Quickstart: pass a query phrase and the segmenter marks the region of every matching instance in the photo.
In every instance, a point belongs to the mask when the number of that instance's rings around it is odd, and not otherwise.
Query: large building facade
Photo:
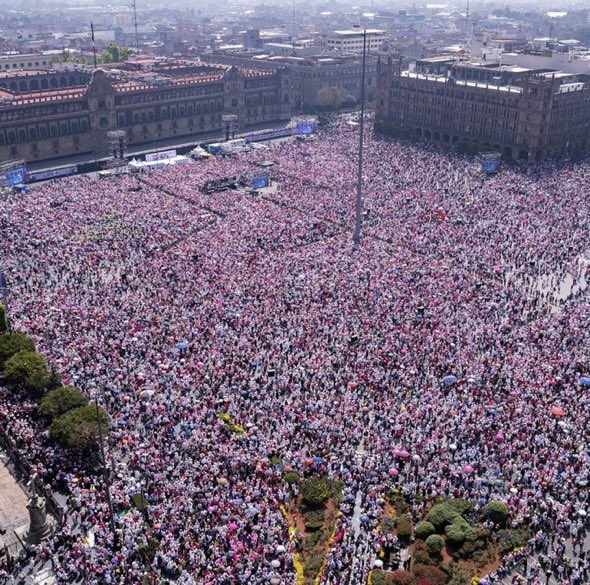
[[[288,56],[275,56],[258,52],[231,52],[225,53],[202,54],[201,59],[207,62],[224,63],[242,67],[271,69],[279,67],[287,78],[291,104],[294,112],[305,111],[313,112],[315,108],[321,106],[321,90],[335,88],[350,97],[350,101],[359,102],[361,93],[362,57],[354,54],[342,55],[320,55],[303,58]],[[371,56],[366,59],[365,86],[367,101],[374,101],[377,91],[377,59]]]
[[[126,147],[157,148],[158,141],[174,139],[191,141],[206,133],[222,132],[224,114],[236,114],[241,131],[254,126],[290,119],[290,109],[287,82],[281,71],[244,69],[227,66],[187,65],[162,67],[145,73],[96,70],[86,77],[79,72],[68,74],[62,72],[36,78],[32,88],[33,75],[26,79],[28,87],[17,85],[22,91],[14,91],[11,78],[5,80],[4,89],[0,89],[0,160],[24,159],[30,162],[87,155],[97,159],[109,156],[109,131],[124,131]],[[44,84],[48,84],[49,89],[36,89]]]
[[[378,95],[376,111],[376,130],[408,138],[433,140],[456,145],[468,151],[496,150],[508,158],[535,160],[565,156],[579,156],[590,146],[590,76],[567,74],[559,71],[533,70],[519,67],[490,64],[456,63],[438,58],[419,60],[411,70],[401,70],[399,64],[391,61],[378,63]]]

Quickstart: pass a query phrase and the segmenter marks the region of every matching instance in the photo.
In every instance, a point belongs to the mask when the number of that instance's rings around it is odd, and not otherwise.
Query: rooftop
[[[442,83],[453,83],[454,85],[474,87],[484,89],[491,91],[499,91],[518,94],[522,93],[523,88],[516,86],[503,86],[490,84],[479,82],[462,80],[458,80],[441,75],[429,75],[406,71],[402,71],[401,76],[413,79],[417,79],[437,82]]]
[[[357,29],[352,30],[337,30],[332,33],[333,35],[342,36],[363,36],[365,30]],[[386,31],[381,29],[366,29],[366,33],[369,35],[374,34],[385,34]]]

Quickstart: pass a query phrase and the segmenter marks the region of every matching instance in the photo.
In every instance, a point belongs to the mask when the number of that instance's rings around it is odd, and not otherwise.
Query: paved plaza
[[[0,546],[3,550],[6,546],[11,555],[17,555],[23,547],[19,541],[19,537],[24,541],[29,522],[29,515],[26,507],[27,499],[27,495],[11,474],[7,466],[8,457],[4,451],[0,451]]]

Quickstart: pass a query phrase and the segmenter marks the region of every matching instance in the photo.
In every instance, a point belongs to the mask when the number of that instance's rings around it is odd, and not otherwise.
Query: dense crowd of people
[[[330,550],[323,581],[332,584],[363,583],[381,538],[377,529],[386,493],[396,486],[414,494],[470,498],[478,511],[492,498],[507,502],[513,523],[528,522],[540,551],[553,534],[584,539],[587,528],[590,396],[578,380],[590,372],[590,311],[586,289],[590,219],[590,163],[548,163],[527,169],[508,165],[495,176],[483,177],[476,162],[423,145],[412,146],[369,135],[365,158],[363,238],[358,248],[352,245],[358,128],[342,120],[321,131],[317,142],[282,141],[263,153],[256,151],[151,172],[98,179],[78,177],[51,182],[6,199],[2,204],[0,262],[10,282],[10,317],[15,328],[29,333],[63,379],[103,404],[112,418],[106,453],[116,472],[112,487],[118,542],[113,541],[102,479],[39,433],[35,402],[0,391],[0,421],[45,482],[70,492],[67,520],[39,550],[42,559],[50,561],[59,583],[140,583],[146,572],[187,584],[294,583],[293,544],[279,506],[288,497],[283,468],[342,479],[347,495],[339,521],[340,537]],[[273,159],[274,188],[254,195],[243,190],[203,194],[205,180],[257,173],[260,158]],[[134,509],[129,498],[140,491],[150,500],[146,513]],[[223,411],[248,432],[238,435],[218,415]],[[560,575],[560,583],[572,583],[583,565]],[[145,552],[155,540],[159,543],[148,571]],[[353,514],[360,510],[365,521],[359,531]]]

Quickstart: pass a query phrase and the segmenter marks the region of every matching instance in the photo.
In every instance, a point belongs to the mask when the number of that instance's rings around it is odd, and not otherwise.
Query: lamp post
[[[353,237],[353,241],[355,246],[360,242],[361,236],[362,195],[362,180],[363,158],[364,136],[365,99],[365,85],[366,63],[366,50],[367,32],[365,28],[363,35],[363,48],[360,104],[361,102],[360,125],[359,152],[358,161],[357,188],[355,212],[355,225]]]
[[[96,391],[94,399],[95,405],[97,422],[99,439],[99,443],[101,455],[104,480],[105,484],[106,496],[109,512],[109,519],[110,527],[113,537],[113,542],[116,548],[118,545],[118,536],[116,532],[114,520],[114,514],[111,496],[109,472],[107,465],[104,446],[104,442],[102,430],[102,426],[97,396]]]
[[[11,330],[10,321],[8,315],[9,310],[8,303],[8,297],[9,293],[7,280],[5,272],[0,272],[0,299],[3,303],[5,312],[6,328],[9,333]]]

